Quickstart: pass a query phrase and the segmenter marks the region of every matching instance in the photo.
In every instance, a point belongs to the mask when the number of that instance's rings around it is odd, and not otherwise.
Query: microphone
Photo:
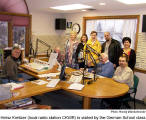
[[[101,56],[98,52],[87,44],[86,43],[86,48],[89,48],[87,49],[95,54],[99,57]]]
[[[60,80],[66,80],[66,76],[65,78],[66,75],[65,72],[66,64],[64,63],[61,68],[61,71],[59,76]]]

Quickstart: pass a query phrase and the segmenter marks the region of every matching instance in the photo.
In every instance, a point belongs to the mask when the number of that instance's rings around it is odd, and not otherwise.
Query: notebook
[[[54,87],[59,83],[60,79],[47,79],[51,81],[47,84],[46,88],[47,87]]]

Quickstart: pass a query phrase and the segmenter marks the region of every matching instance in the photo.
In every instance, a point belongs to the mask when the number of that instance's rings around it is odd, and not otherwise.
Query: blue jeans
[[[18,83],[22,83],[30,81],[28,80],[18,81],[9,79],[5,78],[7,79],[2,79],[2,84],[5,84],[11,82]],[[18,74],[18,78],[23,78],[23,75],[22,74]]]
[[[22,83],[30,81],[28,80],[18,81],[6,79],[2,79],[2,84],[4,84],[12,82],[17,83]]]

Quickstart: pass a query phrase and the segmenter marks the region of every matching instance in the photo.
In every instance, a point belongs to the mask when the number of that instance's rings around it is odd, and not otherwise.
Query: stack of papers
[[[37,76],[39,77],[42,78],[46,77],[44,78],[51,77],[57,77],[55,76],[60,75],[60,73],[51,73],[47,74],[43,74]]]
[[[11,90],[13,90],[17,89],[25,87],[23,86],[25,85],[18,83],[20,84],[14,83],[9,83],[5,84],[11,86]]]
[[[54,87],[59,83],[60,79],[49,79],[47,80],[51,80],[47,85],[47,87]]]
[[[83,85],[79,83],[75,83],[71,84],[68,88],[68,89],[81,90],[83,89],[84,85]]]
[[[69,80],[69,82],[73,82],[77,83],[81,82],[82,78],[82,75],[77,76],[73,75],[72,75]]]
[[[23,98],[25,99],[16,100],[12,102],[4,104],[8,109],[15,109],[20,107],[27,106],[33,104],[33,100],[30,98]]]
[[[41,80],[37,80],[35,81],[31,81],[34,83],[38,85],[43,85],[49,83],[47,81]]]

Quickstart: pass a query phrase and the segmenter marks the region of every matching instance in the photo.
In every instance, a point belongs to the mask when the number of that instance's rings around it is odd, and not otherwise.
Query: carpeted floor
[[[52,106],[52,109],[82,109],[82,97],[78,96],[68,92],[62,90],[58,90],[58,91],[51,92],[41,95],[43,96],[38,96],[39,99],[41,99],[41,103],[40,104],[48,105]],[[101,104],[101,99],[92,99],[91,108],[92,109],[101,109],[100,102]],[[144,105],[144,103],[137,101],[136,102],[136,109],[146,109],[146,105]],[[132,110],[134,108],[133,106],[133,102],[129,102],[129,104]]]

